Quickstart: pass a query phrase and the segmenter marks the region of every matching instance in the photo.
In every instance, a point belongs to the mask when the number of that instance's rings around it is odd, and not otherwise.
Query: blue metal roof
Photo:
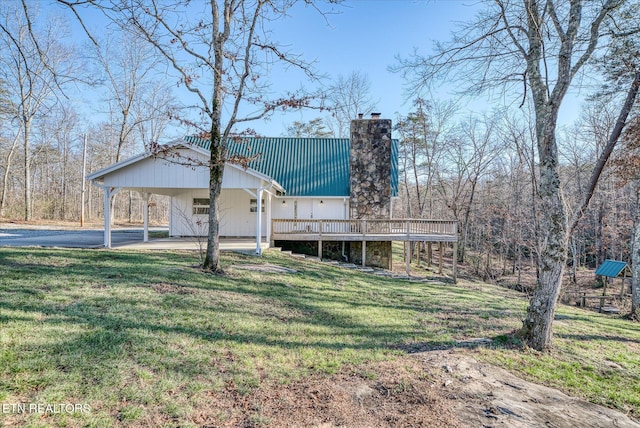
[[[628,266],[626,262],[610,260],[605,260],[601,266],[596,270],[595,274],[598,275],[614,278],[619,276],[622,271]]]
[[[346,197],[350,196],[349,178],[350,139],[346,138],[270,138],[244,137],[229,139],[227,146],[227,156],[257,156],[247,166],[272,178],[282,185],[289,196],[341,196]],[[398,196],[398,148],[397,140],[392,140],[391,191],[393,196]],[[210,150],[210,141],[189,135],[185,140],[190,143]]]

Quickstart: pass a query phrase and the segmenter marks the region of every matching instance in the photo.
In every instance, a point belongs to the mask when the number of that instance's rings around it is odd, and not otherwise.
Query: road
[[[103,247],[104,237],[103,230],[92,229],[88,230],[68,230],[46,229],[8,228],[0,228],[0,247],[26,247],[30,246],[47,247],[78,248],[98,248]],[[118,229],[112,231],[112,245],[116,246],[131,242],[142,241],[143,237],[143,229]]]

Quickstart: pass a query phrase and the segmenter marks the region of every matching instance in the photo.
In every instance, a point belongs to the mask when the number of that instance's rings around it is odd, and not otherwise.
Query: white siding
[[[104,177],[104,184],[111,187],[134,187],[157,188],[208,188],[208,167],[204,166],[196,166],[192,167],[179,164],[175,162],[181,162],[187,160],[184,158],[177,157],[168,160],[157,158],[148,158],[122,168],[109,174]],[[195,152],[191,151],[183,155],[194,157]]]
[[[267,185],[264,181],[254,176],[249,174],[237,166],[225,165],[222,187],[224,189],[241,189],[248,188],[253,189]]]
[[[255,237],[256,233],[256,219],[257,213],[250,212],[250,199],[257,199],[244,190],[223,190],[221,194],[221,208],[220,231],[220,236],[239,237]],[[265,211],[262,215],[261,228],[262,235],[266,237],[267,212],[267,193],[263,192],[264,207]]]
[[[193,151],[181,150],[183,156],[172,158],[168,160],[157,158],[148,158],[127,166],[108,174],[104,178],[104,184],[111,187],[185,189],[207,189],[209,185],[209,168],[205,166],[195,166],[183,165],[175,162],[186,162],[189,156],[193,158],[197,156],[199,161],[206,162],[202,157]],[[246,172],[241,168],[226,164],[224,174],[222,188],[254,188],[264,185],[262,180]]]
[[[254,238],[256,233],[256,213],[250,212],[250,199],[256,199],[244,190],[222,190],[220,200],[220,237],[241,237]],[[170,236],[192,236],[197,233],[206,235],[208,231],[208,215],[192,215],[193,198],[208,198],[208,190],[194,190],[185,192],[172,198],[171,207]],[[266,236],[267,217],[266,212],[267,196],[266,192],[262,194],[265,201],[265,212],[262,216],[262,235]]]
[[[204,189],[197,189],[183,192],[177,196],[171,198],[170,213],[170,236],[206,236],[208,232],[208,215],[193,215],[192,205],[194,198],[208,198],[208,190]]]
[[[272,202],[272,217],[278,219],[291,219],[295,218],[302,219],[348,219],[348,212],[345,208],[345,198],[305,198],[283,197],[281,198],[274,198]],[[294,214],[297,210],[297,215]],[[346,202],[348,205],[348,198]]]

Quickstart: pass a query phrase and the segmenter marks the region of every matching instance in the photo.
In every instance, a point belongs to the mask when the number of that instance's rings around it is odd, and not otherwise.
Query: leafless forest
[[[81,46],[67,43],[59,35],[69,31],[64,18],[26,13],[20,2],[3,2],[0,6],[0,218],[4,221],[52,221],[79,222],[81,206],[84,202],[87,223],[101,220],[103,199],[99,189],[87,183],[83,194],[83,175],[144,151],[152,143],[175,136],[181,109],[170,84],[158,82],[157,71],[167,65],[150,45],[117,31],[105,33],[104,39],[88,41]],[[399,140],[400,186],[401,202],[396,205],[396,216],[437,219],[454,219],[460,222],[460,259],[486,280],[517,273],[525,265],[533,267],[539,244],[535,231],[540,218],[538,161],[533,108],[528,100],[480,115],[470,115],[455,101],[415,98],[410,115],[394,117],[394,137]],[[606,258],[630,261],[634,227],[638,221],[639,187],[635,171],[638,141],[637,110],[633,110],[620,142],[607,163],[588,208],[570,238],[568,270],[572,274],[584,267],[594,268]],[[568,213],[576,212],[589,189],[590,175],[614,128],[621,102],[620,93],[602,87],[576,107],[582,111],[577,122],[560,125],[557,132],[562,192]],[[282,123],[282,136],[345,136],[348,120],[377,107],[365,73],[355,72],[348,76],[339,76],[330,84],[328,111],[308,122]],[[116,204],[115,221],[142,222],[142,199],[135,193],[121,193]],[[74,100],[79,92],[101,106],[100,121],[88,121]],[[165,198],[152,197],[151,221],[162,224],[167,218],[168,202]]]

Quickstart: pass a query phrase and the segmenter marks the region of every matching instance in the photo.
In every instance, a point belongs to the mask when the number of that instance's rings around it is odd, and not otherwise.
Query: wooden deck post
[[[427,256],[426,254],[427,260],[427,267],[431,267],[432,263],[432,244],[433,243],[429,242],[427,244]]]
[[[366,243],[365,236],[367,232],[367,221],[365,220],[361,220],[362,245],[362,261],[361,266],[364,267],[366,266]]]
[[[323,223],[321,219],[318,223],[318,230],[320,238],[318,242],[318,256],[321,261],[322,259],[322,242]]]
[[[444,246],[442,241],[440,242],[439,243],[439,259],[438,274],[442,274],[443,270],[443,252]]]
[[[405,259],[406,265],[405,269],[408,276],[409,275],[411,270],[410,266],[412,255],[411,248],[412,250],[411,242],[407,240],[406,245]]]

